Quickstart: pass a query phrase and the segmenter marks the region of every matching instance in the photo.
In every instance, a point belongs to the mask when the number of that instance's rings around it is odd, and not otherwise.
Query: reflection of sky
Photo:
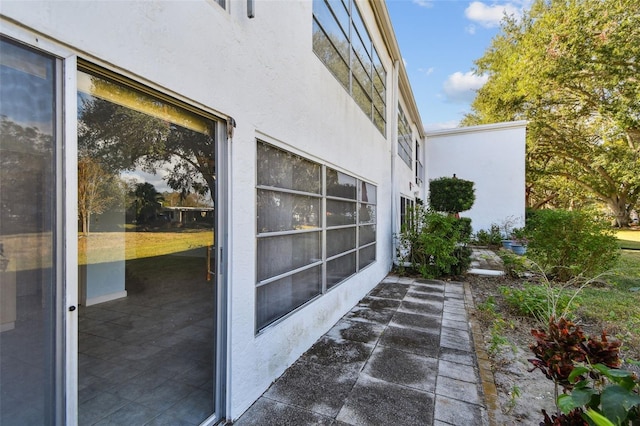
[[[0,46],[0,98],[0,114],[21,125],[37,127],[41,132],[49,135],[53,134],[53,127],[54,83],[53,60],[44,56],[23,48],[19,47],[7,42],[1,41]]]
[[[170,192],[174,191],[166,184],[164,178],[168,173],[162,169],[156,170],[156,174],[149,173],[139,169],[132,171],[124,171],[119,174],[121,178],[126,181],[133,181],[136,183],[149,183],[153,185],[158,192]]]

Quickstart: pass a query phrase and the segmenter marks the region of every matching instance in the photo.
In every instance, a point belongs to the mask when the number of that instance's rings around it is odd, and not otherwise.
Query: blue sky
[[[429,130],[456,127],[465,114],[470,111],[470,104],[475,95],[475,91],[485,83],[486,77],[476,75],[472,72],[475,60],[481,57],[499,30],[499,22],[505,13],[518,15],[531,2],[527,0],[513,0],[509,2],[454,0],[387,0],[387,5],[409,78],[425,129]]]

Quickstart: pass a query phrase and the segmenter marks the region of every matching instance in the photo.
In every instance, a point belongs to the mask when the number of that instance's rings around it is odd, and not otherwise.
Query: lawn
[[[79,264],[96,263],[154,257],[183,252],[213,245],[213,232],[209,230],[186,230],[179,232],[98,232],[92,233],[87,236],[79,235],[78,246]]]
[[[640,229],[635,229],[633,230],[623,230],[617,231],[617,235],[621,248],[626,249],[633,249],[640,250]]]
[[[594,323],[608,332],[634,348],[633,353],[637,356],[640,352],[640,251],[621,250],[621,255],[614,275],[606,278],[609,285],[585,288],[580,296],[580,307],[577,312],[583,321],[587,323]]]

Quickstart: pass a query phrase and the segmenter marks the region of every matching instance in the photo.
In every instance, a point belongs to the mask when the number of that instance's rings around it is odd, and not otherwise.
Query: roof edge
[[[527,119],[518,121],[504,122],[471,126],[429,131],[426,132],[426,137],[442,136],[458,134],[473,133],[500,130],[505,130],[526,127],[528,123]]]

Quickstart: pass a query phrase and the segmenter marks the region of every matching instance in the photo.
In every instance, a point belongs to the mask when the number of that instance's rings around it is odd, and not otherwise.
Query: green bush
[[[619,253],[616,236],[607,222],[585,211],[547,210],[541,210],[532,215],[526,226],[526,233],[529,241],[528,246],[527,256],[541,267],[553,278],[560,281],[566,281],[579,276],[591,278],[613,267],[617,260]]]
[[[418,206],[409,213],[413,216],[412,226],[402,231],[399,237],[398,259],[403,263],[407,262],[425,278],[434,278],[464,272],[470,263],[471,250],[464,246],[464,240],[461,234],[461,228],[459,220],[454,217]]]
[[[558,311],[565,311],[572,303],[572,308],[577,306],[580,300],[574,299],[572,302],[570,294],[563,293],[561,289],[551,288],[546,286],[527,283],[524,284],[522,289],[503,286],[499,288],[501,293],[512,310],[521,315],[531,317],[543,321],[545,321],[552,316],[554,309]],[[555,301],[556,304],[555,309],[551,301]]]
[[[509,276],[516,278],[520,277],[529,270],[529,266],[527,263],[527,258],[523,256],[515,254],[513,251],[502,248],[498,250],[497,254],[503,262],[505,273]]]
[[[471,224],[472,222],[471,218],[462,217],[464,218],[458,218],[457,225],[460,231],[460,237],[463,242],[467,242],[471,240],[472,228]]]
[[[474,182],[456,178],[454,174],[453,178],[445,177],[434,179],[429,182],[429,207],[434,210],[440,212],[444,212],[453,214],[468,210],[471,208],[475,200],[475,195]]]
[[[475,242],[480,245],[491,246],[501,246],[502,237],[499,226],[494,224],[492,224],[489,230],[480,230],[475,234],[474,239]]]

